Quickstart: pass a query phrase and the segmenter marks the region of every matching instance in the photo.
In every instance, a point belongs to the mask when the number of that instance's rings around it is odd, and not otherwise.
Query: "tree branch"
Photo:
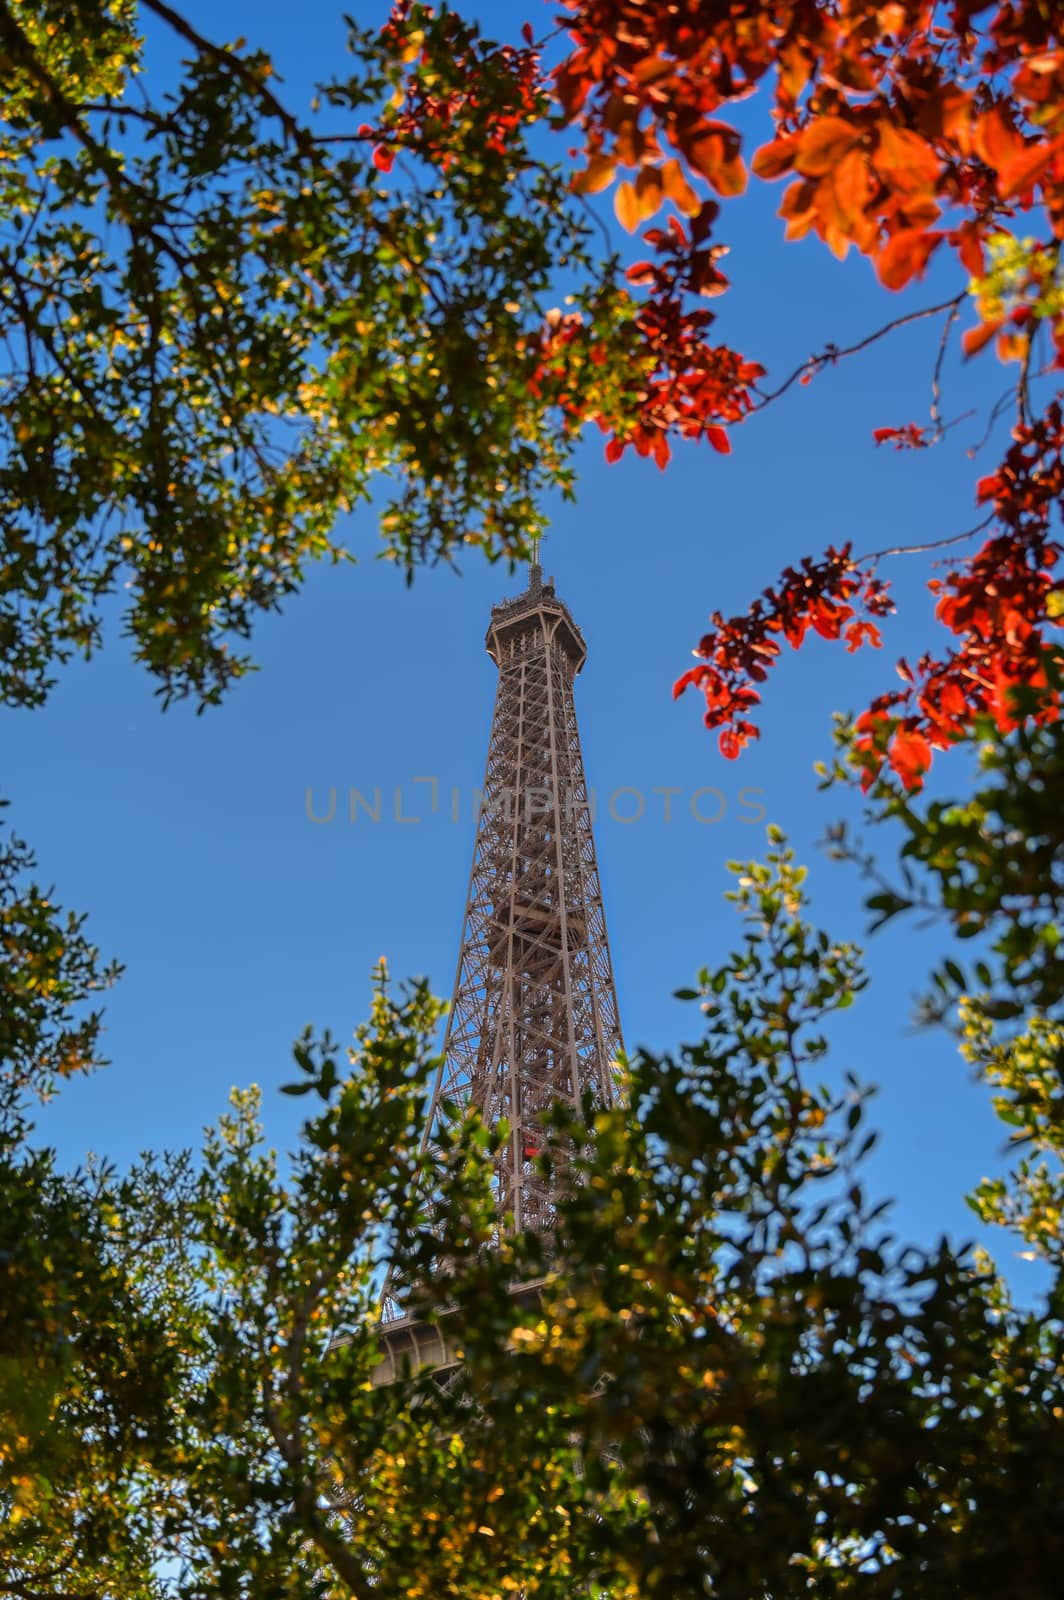
[[[929,542],[890,547],[855,558],[855,564],[859,565],[895,555],[925,552],[949,546],[970,539],[988,527],[995,519],[992,511],[977,524],[961,533]]]
[[[296,147],[305,155],[314,156],[316,142],[309,130],[303,127],[266,85],[250,64],[232,51],[206,38],[164,0],[140,0],[143,6],[166,23],[201,54],[233,70],[249,90],[258,97],[266,110],[277,119]]]
[[[99,143],[80,119],[77,108],[41,60],[4,0],[0,0],[0,37],[13,55],[61,114],[63,125],[92,157],[98,168],[124,187],[125,180],[112,153]]]
[[[304,1480],[293,1496],[293,1509],[304,1531],[341,1579],[346,1582],[358,1600],[375,1600],[375,1591],[367,1581],[361,1564],[344,1542],[330,1531],[322,1516],[315,1486],[305,1479],[303,1449],[300,1441],[289,1434],[283,1426],[267,1378],[263,1386],[263,1408],[269,1431],[286,1465]]]
[[[956,312],[968,293],[966,288],[949,299],[933,306],[905,314],[889,322],[871,334],[852,345],[841,348],[830,343],[822,353],[810,357],[795,369],[778,388],[761,395],[751,411],[759,411],[780,397],[804,375],[820,371],[824,366],[835,364],[838,360],[862,351],[900,327],[931,317],[946,311]]]

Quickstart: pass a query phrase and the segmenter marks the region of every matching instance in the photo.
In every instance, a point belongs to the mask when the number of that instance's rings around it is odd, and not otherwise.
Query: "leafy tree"
[[[674,1057],[642,1053],[632,1064],[631,1112],[599,1114],[588,1184],[567,1208],[570,1250],[551,1311],[566,1332],[559,1340],[540,1327],[533,1359],[571,1381],[595,1367],[609,1375],[588,1403],[585,1428],[598,1451],[614,1450],[627,1477],[644,1489],[643,1522],[622,1526],[638,1594],[716,1595],[1053,1593],[1062,1553],[1056,1519],[1062,1430],[1059,1278],[1045,1313],[1015,1310],[989,1258],[942,1242],[929,1252],[904,1247],[862,1185],[860,1165],[875,1138],[863,1126],[867,1092],[851,1073],[832,1072],[834,1087],[814,1086],[826,1070],[825,1022],[863,986],[858,952],[809,926],[802,913],[802,873],[778,842],[765,863],[741,867],[735,899],[747,927],[743,947],[684,996],[701,1002],[705,1035]],[[1009,1082],[1007,1114],[1060,1159],[1060,1129],[1033,1094],[1029,1041],[1007,1046],[973,998],[966,1049],[1000,1083]],[[1014,1184],[985,1187],[975,1200],[982,1214],[1029,1231],[1044,1197],[1021,1167]],[[1038,1213],[1059,1238],[1051,1204]],[[1023,1215],[1008,1212],[1012,1194],[1021,1195]]]
[[[99,1064],[99,1015],[83,1009],[116,975],[85,937],[83,918],[63,912],[31,878],[34,860],[23,844],[5,833],[0,843],[0,1518],[0,1593],[20,1596],[94,1593],[103,1571],[129,1596],[144,1596],[152,1559],[151,1528],[140,1487],[145,1463],[164,1446],[174,1407],[176,1368],[173,1344],[178,1325],[137,1294],[135,1257],[112,1252],[110,1243],[111,1179],[104,1170],[62,1175],[51,1153],[28,1146],[32,1100],[50,1097],[61,1080]]]
[[[1016,1309],[988,1256],[942,1242],[929,1251],[904,1246],[861,1181],[868,1090],[829,1062],[830,1017],[864,986],[859,951],[813,928],[803,916],[803,876],[776,833],[766,862],[737,868],[743,945],[682,996],[700,1004],[702,1035],[674,1056],[640,1053],[630,1064],[628,1108],[555,1115],[545,1150],[582,1145],[582,1182],[563,1204],[552,1249],[536,1234],[493,1244],[487,1134],[468,1118],[441,1130],[443,1162],[428,1172],[421,1139],[438,1008],[422,985],[395,995],[383,980],[346,1066],[330,1040],[300,1042],[295,1092],[320,1096],[287,1175],[261,1141],[255,1094],[240,1093],[194,1168],[182,1157],[63,1183],[54,1236],[93,1261],[99,1278],[70,1297],[57,1343],[67,1365],[37,1442],[35,1492],[15,1501],[0,1547],[13,1594],[86,1593],[146,1596],[174,1584],[181,1595],[641,1595],[957,1594],[1055,1594],[1061,1556],[1059,1489],[1064,1450],[1060,1254],[1059,1024],[1036,1012],[1011,1034],[975,993],[965,1005],[965,1052],[998,1087],[1003,1117],[1056,1164],[1055,1175],[1026,1163],[972,1197],[981,1214],[1013,1228],[1048,1261],[1053,1285],[1045,1310]],[[463,1348],[461,1372],[445,1387],[426,1375],[380,1387],[373,1311],[384,1260],[398,1258],[423,1317],[442,1317]],[[538,1303],[510,1293],[512,1282],[547,1278]]]
[[[406,568],[478,544],[492,556],[521,554],[542,522],[545,491],[570,487],[566,438],[530,383],[536,356],[529,337],[544,324],[553,269],[588,261],[588,226],[554,174],[530,153],[528,130],[547,109],[530,50],[495,46],[454,15],[426,21],[421,111],[434,135],[410,131],[410,175],[393,184],[369,123],[412,71],[409,41],[349,26],[350,72],[320,87],[317,111],[298,117],[279,99],[273,66],[263,53],[213,43],[163,0],[145,0],[144,15],[172,30],[189,53],[178,82],[154,95],[144,88],[145,49],[132,0],[3,0],[0,19],[5,78],[0,203],[0,319],[6,351],[0,382],[0,516],[6,557],[0,578],[0,691],[10,704],[39,704],[57,661],[98,644],[102,598],[128,584],[127,631],[163,694],[214,702],[249,663],[240,650],[257,616],[296,587],[310,558],[346,555],[330,539],[334,520],[382,482],[385,549]],[[461,117],[432,123],[434,96],[463,95]]]

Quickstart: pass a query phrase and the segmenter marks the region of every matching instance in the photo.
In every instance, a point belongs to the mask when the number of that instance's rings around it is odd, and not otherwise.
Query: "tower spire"
[[[529,567],[529,589],[534,593],[542,587],[542,568],[540,564],[540,548],[541,538],[537,533],[532,540],[531,560]]]

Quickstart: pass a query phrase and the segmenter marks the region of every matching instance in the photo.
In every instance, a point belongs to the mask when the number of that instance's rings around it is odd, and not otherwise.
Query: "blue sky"
[[[522,584],[481,562],[419,573],[412,589],[383,561],[369,511],[337,528],[360,565],[314,570],[302,593],[259,627],[254,648],[261,668],[216,712],[160,711],[147,677],[130,663],[117,623],[96,660],[67,669],[46,709],[0,716],[4,793],[62,903],[89,910],[93,938],[128,969],[107,1002],[107,1071],[69,1087],[40,1114],[39,1133],[73,1162],[89,1148],[123,1163],[147,1147],[196,1145],[233,1084],[261,1083],[270,1142],[291,1145],[300,1108],[274,1091],[292,1078],[289,1044],[308,1022],[345,1038],[367,1009],[370,969],[383,953],[396,976],[426,973],[445,995],[453,978],[473,836],[472,795],[482,772],[495,681],[483,644],[490,606]],[[935,452],[902,455],[873,447],[873,427],[925,419],[937,327],[918,324],[792,393],[733,435],[733,456],[681,446],[666,473],[630,456],[607,468],[597,433],[581,450],[578,502],[557,508],[542,559],[585,634],[590,654],[576,691],[589,782],[599,793],[597,840],[623,1025],[629,1045],[672,1046],[695,1029],[698,1013],[670,993],[730,950],[739,928],[724,900],[726,860],[764,851],[764,827],[749,820],[753,803],[784,827],[811,868],[815,916],[841,937],[863,936],[860,882],[815,849],[828,822],[860,809],[847,795],[818,793],[812,763],[829,750],[832,709],[857,707],[894,682],[893,659],[918,653],[933,636],[925,557],[890,564],[903,614],[885,628],[885,650],[851,656],[819,640],[785,659],[766,689],[760,744],[736,763],[723,762],[691,695],[674,706],[669,693],[712,609],[737,611],[789,561],[849,538],[859,552],[950,535],[973,523],[973,481],[996,457],[967,458],[982,421],[961,424]],[[876,1190],[898,1196],[897,1229],[917,1241],[974,1235],[961,1195],[999,1162],[1003,1131],[943,1034],[914,1034],[909,1013],[940,934],[890,928],[867,943],[872,987],[833,1029],[833,1062],[881,1085],[872,1120],[884,1133],[869,1173]],[[718,334],[780,376],[831,340],[841,347],[903,311],[944,298],[959,285],[947,262],[905,297],[884,295],[866,262],[837,263],[815,242],[783,246],[777,188],[761,186],[728,207],[720,227],[734,289],[718,302]],[[342,65],[340,9],[322,0],[290,6],[192,2],[186,14],[213,37],[244,35],[272,50],[293,104]],[[970,367],[947,363],[945,413],[988,408],[1005,380],[990,355]],[[538,5],[482,5],[487,24],[513,36]],[[620,787],[641,790],[647,809],[637,822],[614,821],[607,800]],[[381,821],[346,819],[350,787],[381,792]],[[1037,1278],[1004,1238],[999,1252],[1022,1297]],[[690,816],[690,795],[705,786],[721,792],[701,799],[707,823]],[[319,815],[338,789],[334,821],[308,820],[307,790]],[[671,823],[664,822],[661,786],[679,787]],[[442,809],[431,814],[423,777],[439,780]]]

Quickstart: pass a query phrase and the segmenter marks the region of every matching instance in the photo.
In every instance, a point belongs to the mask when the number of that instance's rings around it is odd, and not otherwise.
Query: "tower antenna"
[[[532,538],[531,551],[531,558],[529,570],[529,586],[531,590],[538,591],[542,585],[542,567],[540,563],[540,552],[541,536],[537,534]]]

